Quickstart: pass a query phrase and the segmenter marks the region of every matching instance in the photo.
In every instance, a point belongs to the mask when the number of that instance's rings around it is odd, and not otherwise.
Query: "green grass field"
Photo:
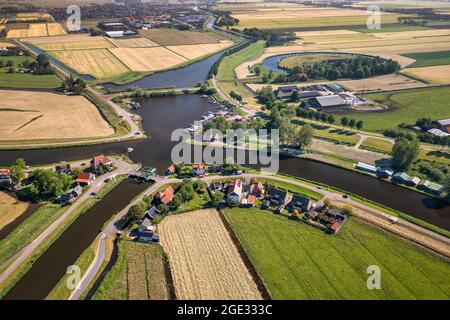
[[[323,196],[322,194],[309,189],[308,189],[288,183],[273,180],[269,178],[265,178],[263,179],[258,179],[258,182],[260,182],[264,184],[267,183],[280,189],[286,190],[292,193],[299,194],[310,198],[316,201],[322,200]]]
[[[162,247],[156,244],[151,245],[123,240],[118,241],[118,260],[102,282],[93,297],[94,300],[167,300],[169,297],[164,267],[166,259]]]
[[[265,285],[274,299],[450,299],[450,265],[448,261],[436,256],[430,252],[387,232],[382,231],[355,218],[350,218],[338,235],[328,235],[317,229],[302,223],[289,220],[282,216],[258,209],[237,209],[226,209],[226,216]],[[371,265],[379,266],[381,270],[381,290],[367,290],[366,282],[369,275],[366,268]]]
[[[220,65],[218,75],[218,80],[223,81],[232,81],[236,79],[234,71],[235,68],[246,61],[252,60],[260,56],[264,53],[264,41],[259,41],[228,57],[224,58]]]
[[[421,67],[435,66],[440,65],[446,65],[450,64],[450,51],[441,51],[439,52],[430,52],[416,53],[404,54],[402,55],[416,60],[416,62],[408,66],[408,68]]]
[[[0,265],[2,264],[22,249],[33,240],[41,233],[57,218],[63,213],[64,209],[62,209],[60,205],[50,204],[45,204],[38,209],[33,214],[24,221],[5,238],[0,243]]]
[[[386,105],[390,107],[390,110],[385,112],[356,112],[347,114],[344,116],[358,120],[364,121],[364,130],[369,131],[381,132],[386,129],[395,129],[400,123],[414,124],[419,118],[426,117],[435,120],[449,118],[450,102],[450,90],[446,87],[442,88],[420,89],[389,93],[378,93],[365,95],[367,98]],[[341,117],[338,116],[337,123],[339,123]]]
[[[60,87],[62,80],[55,75],[36,75],[28,74],[12,73],[8,73],[9,67],[0,68],[0,88],[19,88],[42,89],[54,89]],[[20,64],[26,61],[31,61],[35,60],[31,57],[25,56],[1,56],[0,61],[6,64],[8,60],[13,62],[13,67],[17,69]]]

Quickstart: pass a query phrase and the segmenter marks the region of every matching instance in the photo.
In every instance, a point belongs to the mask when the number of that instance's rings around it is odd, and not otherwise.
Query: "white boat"
[[[135,150],[133,149],[135,148],[131,148],[131,147],[127,149],[127,152],[130,153]]]

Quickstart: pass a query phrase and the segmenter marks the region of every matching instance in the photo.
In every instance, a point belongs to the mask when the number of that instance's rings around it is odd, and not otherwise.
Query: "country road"
[[[116,175],[127,174],[135,170],[136,166],[128,163],[122,160],[115,161],[115,170],[96,179],[91,185],[65,212],[34,240],[15,255],[4,263],[0,268],[0,270],[4,270],[0,275],[0,283],[13,273],[24,261],[32,255],[35,249],[39,246],[65,222],[76,210],[83,203],[90,198],[95,197],[92,193],[97,193],[102,189],[106,180]]]
[[[336,203],[351,205],[355,208],[354,215],[366,221],[384,229],[395,233],[421,245],[425,246],[450,258],[450,239],[399,218],[395,224],[391,222],[389,215],[383,212],[348,198],[343,198],[342,194],[318,188],[302,182],[282,177],[262,174],[246,174],[237,176],[228,176],[225,178],[239,178],[249,180],[252,178],[264,178],[290,184],[311,190],[319,193]],[[119,232],[116,226],[116,222],[123,218],[127,213],[130,207],[140,201],[144,196],[155,192],[164,185],[176,183],[181,183],[182,179],[165,179],[157,178],[154,184],[149,188],[139,197],[118,213],[110,222],[99,236],[99,242],[94,259],[76,288],[70,296],[68,300],[77,300],[92,282],[99,271],[105,258],[105,244],[107,238]],[[212,177],[198,178],[208,184],[215,180],[224,179],[224,176],[210,176]],[[319,206],[323,203],[319,201]]]

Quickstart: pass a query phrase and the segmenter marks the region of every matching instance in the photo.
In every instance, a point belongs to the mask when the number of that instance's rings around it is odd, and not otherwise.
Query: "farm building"
[[[439,127],[441,130],[450,134],[450,118],[448,119],[438,120],[437,122]]]
[[[71,166],[70,164],[67,164],[63,165],[58,165],[55,167],[55,171],[60,174],[62,173],[71,175],[70,174],[72,173]]]
[[[360,162],[358,162],[355,167],[359,170],[373,174],[376,174],[377,172],[377,168],[374,166]]]
[[[318,91],[303,91],[299,93],[299,98],[301,99],[314,98],[322,96],[322,94]]]
[[[293,92],[298,90],[298,87],[294,85],[290,86],[287,86],[279,87],[276,95],[278,99],[283,99],[288,98],[291,96]]]
[[[324,109],[330,109],[337,108],[339,109],[352,107],[351,106],[345,99],[338,95],[330,95],[328,96],[322,96],[310,99],[308,101],[307,105],[312,108],[321,110]]]
[[[440,137],[445,137],[450,136],[450,133],[446,132],[450,129],[450,126],[449,129],[445,129],[447,131],[442,131],[441,129],[434,128],[427,130],[427,132],[435,136]]]

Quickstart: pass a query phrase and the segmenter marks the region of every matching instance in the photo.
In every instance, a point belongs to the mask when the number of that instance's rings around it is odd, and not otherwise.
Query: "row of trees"
[[[265,29],[251,28],[245,28],[243,31],[244,34],[256,40],[266,40],[266,46],[271,46],[280,45],[287,42],[295,40],[296,38],[295,34],[292,32]]]
[[[87,86],[85,81],[84,80],[80,78],[76,78],[76,79],[71,75],[65,79],[62,83],[61,85],[63,89],[63,90],[77,94],[81,94]]]
[[[287,72],[287,74],[279,74],[275,77],[270,73],[263,76],[262,83],[271,83],[302,82],[310,80],[326,79],[332,81],[343,78],[361,79],[364,78],[379,75],[389,74],[399,70],[400,66],[397,62],[390,59],[386,60],[379,57],[363,57],[360,56],[347,59],[338,59],[323,61],[311,64],[305,64],[302,66],[296,66],[292,68],[284,68]],[[279,64],[279,68],[283,68]]]

